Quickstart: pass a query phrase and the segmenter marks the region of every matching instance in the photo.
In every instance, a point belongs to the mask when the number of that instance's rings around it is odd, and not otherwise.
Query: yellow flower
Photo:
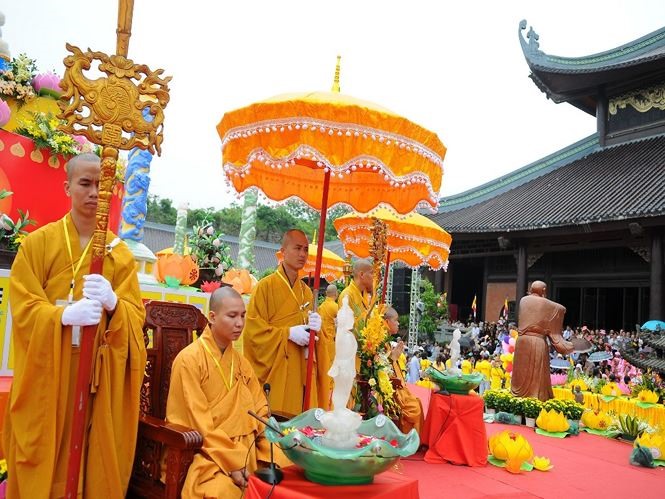
[[[365,326],[360,333],[364,340],[365,346],[364,350],[369,353],[373,354],[376,353],[377,349],[386,339],[387,328],[383,316],[385,306],[378,306],[373,309],[371,316],[369,317]]]
[[[378,370],[378,381],[380,389],[383,394],[385,398],[391,398],[393,394],[393,389],[392,384],[390,378],[387,373],[383,370]]]
[[[644,389],[639,392],[638,397],[638,398],[640,402],[651,403],[657,403],[659,398],[658,394],[652,391],[647,389]]]
[[[620,396],[622,393],[616,382],[610,382],[603,386],[601,390],[601,394],[603,395],[610,396]]]
[[[547,471],[551,469],[552,467],[548,458],[544,457],[534,456],[533,460],[533,464],[534,468],[540,471]]]
[[[374,378],[370,378],[368,382],[368,384],[372,387],[374,387],[376,384],[376,380]]]
[[[564,432],[569,429],[569,423],[562,413],[554,410],[548,411],[542,409],[536,421],[537,426],[543,430],[553,433]]]
[[[597,411],[589,410],[584,412],[582,416],[581,421],[584,425],[592,429],[601,430],[607,430],[612,422],[612,418],[606,413],[602,411]]]
[[[584,380],[582,379],[575,379],[569,384],[570,388],[574,393],[575,389],[575,386],[580,386],[580,390],[583,391],[588,391],[588,387]]]
[[[518,461],[520,465],[524,462],[530,460],[533,456],[533,451],[531,446],[527,440],[519,433],[506,430],[490,437],[489,442],[490,453],[497,459],[504,461],[512,460],[514,465],[514,461]]]
[[[638,444],[649,449],[655,459],[662,459],[665,454],[665,434],[662,433],[658,434],[651,434],[644,431],[641,436],[635,439],[634,444],[636,445]]]

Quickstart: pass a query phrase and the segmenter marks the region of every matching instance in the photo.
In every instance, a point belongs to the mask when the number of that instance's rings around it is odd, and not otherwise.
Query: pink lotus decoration
[[[550,375],[551,379],[551,385],[553,386],[557,386],[564,385],[567,381],[568,376],[565,374],[552,374]]]
[[[0,127],[4,127],[9,121],[11,113],[11,110],[8,105],[5,101],[0,99]]]
[[[36,92],[42,95],[53,96],[51,97],[59,98],[61,93],[60,83],[61,79],[57,74],[51,72],[47,72],[35,76],[32,81],[32,85]]]

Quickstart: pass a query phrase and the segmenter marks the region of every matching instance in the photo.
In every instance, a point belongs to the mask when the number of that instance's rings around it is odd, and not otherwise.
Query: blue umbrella
[[[665,331],[665,322],[658,320],[652,320],[645,322],[641,327],[641,329],[644,329],[652,331],[656,331],[660,329],[660,330]]]
[[[552,359],[550,363],[550,367],[553,369],[564,369],[566,370],[571,368],[571,365],[569,361],[564,359],[560,359],[556,358],[558,359]]]
[[[608,352],[604,351],[596,351],[598,352],[593,352],[588,358],[588,360],[595,363],[596,362],[601,362],[605,360],[609,360],[613,358],[612,354]]]

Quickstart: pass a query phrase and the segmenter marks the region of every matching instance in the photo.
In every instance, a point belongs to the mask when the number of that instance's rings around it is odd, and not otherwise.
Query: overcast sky
[[[447,148],[442,195],[458,193],[498,177],[595,132],[595,119],[568,105],[551,103],[533,84],[518,41],[518,22],[525,18],[540,36],[540,49],[549,54],[578,57],[613,48],[665,26],[665,0],[655,0],[538,2],[534,1],[335,1],[258,0],[210,1],[136,0],[129,58],[172,75],[171,100],[165,112],[165,137],[162,157],[153,159],[151,192],[176,202],[189,201],[191,207],[224,207],[236,198],[226,190],[221,169],[220,141],[215,127],[225,112],[280,93],[331,89],[336,54],[342,55],[341,88],[344,93],[382,105],[437,133]],[[7,18],[2,34],[13,56],[24,53],[37,60],[39,69],[63,73],[62,59],[66,56],[65,42],[109,53],[115,51],[116,0],[0,0],[0,9]]]

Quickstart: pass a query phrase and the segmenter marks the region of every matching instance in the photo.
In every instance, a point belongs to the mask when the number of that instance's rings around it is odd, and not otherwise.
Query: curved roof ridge
[[[527,182],[574,161],[600,150],[598,134],[595,133],[566,147],[514,171],[508,174],[463,192],[440,199],[439,213],[451,211],[474,205],[502,193],[515,188]]]
[[[581,57],[566,57],[547,54],[539,48],[539,35],[530,27],[525,39],[522,33],[527,28],[527,21],[523,20],[519,22],[518,35],[524,55],[530,65],[547,68],[572,71],[589,71],[603,69],[619,64],[624,65],[628,62],[646,54],[652,53],[659,48],[665,48],[665,27],[656,30],[641,37],[609,50]],[[665,49],[652,56],[664,56]]]

